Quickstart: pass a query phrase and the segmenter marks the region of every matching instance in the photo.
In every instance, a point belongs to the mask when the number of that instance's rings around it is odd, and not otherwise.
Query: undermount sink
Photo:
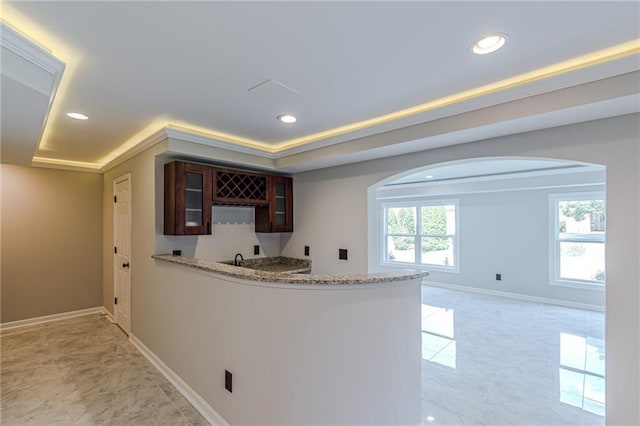
[[[247,263],[244,261],[240,261],[240,265],[235,265],[235,263],[232,259],[227,261],[219,261],[218,263],[241,267],[249,269],[261,270],[261,266],[255,264]]]
[[[247,259],[241,260],[239,266],[244,268],[269,272],[290,273],[310,273],[311,269],[311,262],[308,260],[291,258],[279,256],[277,257],[271,257]],[[224,261],[217,262],[219,263],[236,266],[234,260],[226,260]]]

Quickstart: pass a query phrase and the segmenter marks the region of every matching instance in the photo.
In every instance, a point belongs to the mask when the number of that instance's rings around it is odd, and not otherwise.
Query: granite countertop
[[[311,273],[311,260],[291,258],[282,256],[278,256],[276,257],[252,258],[242,260],[240,267],[269,272],[276,272],[292,274],[301,273]],[[220,262],[219,263],[230,265],[234,264],[234,260],[229,260]]]
[[[224,263],[167,254],[151,255],[154,259],[194,268],[200,270],[242,279],[267,283],[273,283],[307,285],[349,285],[386,283],[404,281],[429,276],[428,272],[408,269],[387,273],[337,275],[304,274],[295,273],[298,269],[287,269],[287,272],[283,272],[284,266],[272,266],[272,270],[268,270],[268,259],[279,259],[271,265],[286,265],[289,261],[292,268],[299,266],[308,260],[285,258],[266,258],[263,265],[265,269],[252,269],[245,267],[240,267]],[[244,262],[254,261],[260,259],[248,259]],[[311,264],[307,264],[305,271],[309,270]]]

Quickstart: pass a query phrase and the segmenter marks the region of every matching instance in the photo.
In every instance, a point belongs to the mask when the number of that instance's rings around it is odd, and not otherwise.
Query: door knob
[[[129,268],[129,263],[127,262],[128,263],[123,263],[122,266],[124,268]]]

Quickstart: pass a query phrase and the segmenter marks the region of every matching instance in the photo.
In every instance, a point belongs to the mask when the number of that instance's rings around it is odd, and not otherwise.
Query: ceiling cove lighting
[[[79,120],[87,120],[88,118],[89,117],[85,115],[80,113],[75,112],[71,112],[66,114],[68,117]]]
[[[506,35],[502,34],[492,34],[481,39],[473,46],[472,50],[475,54],[479,54],[479,55],[491,53],[496,51],[503,47],[506,41]]]
[[[289,114],[280,114],[282,115],[278,115],[277,118],[280,122],[287,124],[291,124],[296,122],[297,120],[298,119],[294,116]]]

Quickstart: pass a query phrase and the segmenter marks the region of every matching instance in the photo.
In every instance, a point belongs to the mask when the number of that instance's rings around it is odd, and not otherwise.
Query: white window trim
[[[398,202],[388,201],[380,204],[381,224],[381,234],[380,255],[379,260],[381,266],[392,268],[400,268],[405,269],[409,267],[413,269],[453,273],[460,273],[460,216],[459,199],[413,199],[415,200]],[[446,236],[452,236],[454,247],[454,257],[455,261],[453,266],[446,266],[426,264],[419,263],[419,250],[415,252],[415,259],[413,263],[405,262],[390,262],[386,260],[387,247],[388,241],[386,237],[387,235],[388,216],[385,210],[390,207],[415,207],[419,210],[422,206],[441,206],[444,205],[455,205],[455,227],[456,233],[452,235],[447,234]],[[416,210],[416,231],[418,231],[419,214]],[[407,236],[415,237],[412,234]]]
[[[604,291],[606,287],[606,277],[604,282],[585,280],[560,278],[560,260],[559,256],[560,250],[560,241],[557,230],[559,229],[558,205],[559,201],[572,201],[601,199],[605,201],[606,206],[606,195],[604,191],[586,192],[554,193],[549,195],[549,260],[548,264],[549,276],[549,285],[554,286],[575,288]],[[606,251],[606,229],[603,243]]]

